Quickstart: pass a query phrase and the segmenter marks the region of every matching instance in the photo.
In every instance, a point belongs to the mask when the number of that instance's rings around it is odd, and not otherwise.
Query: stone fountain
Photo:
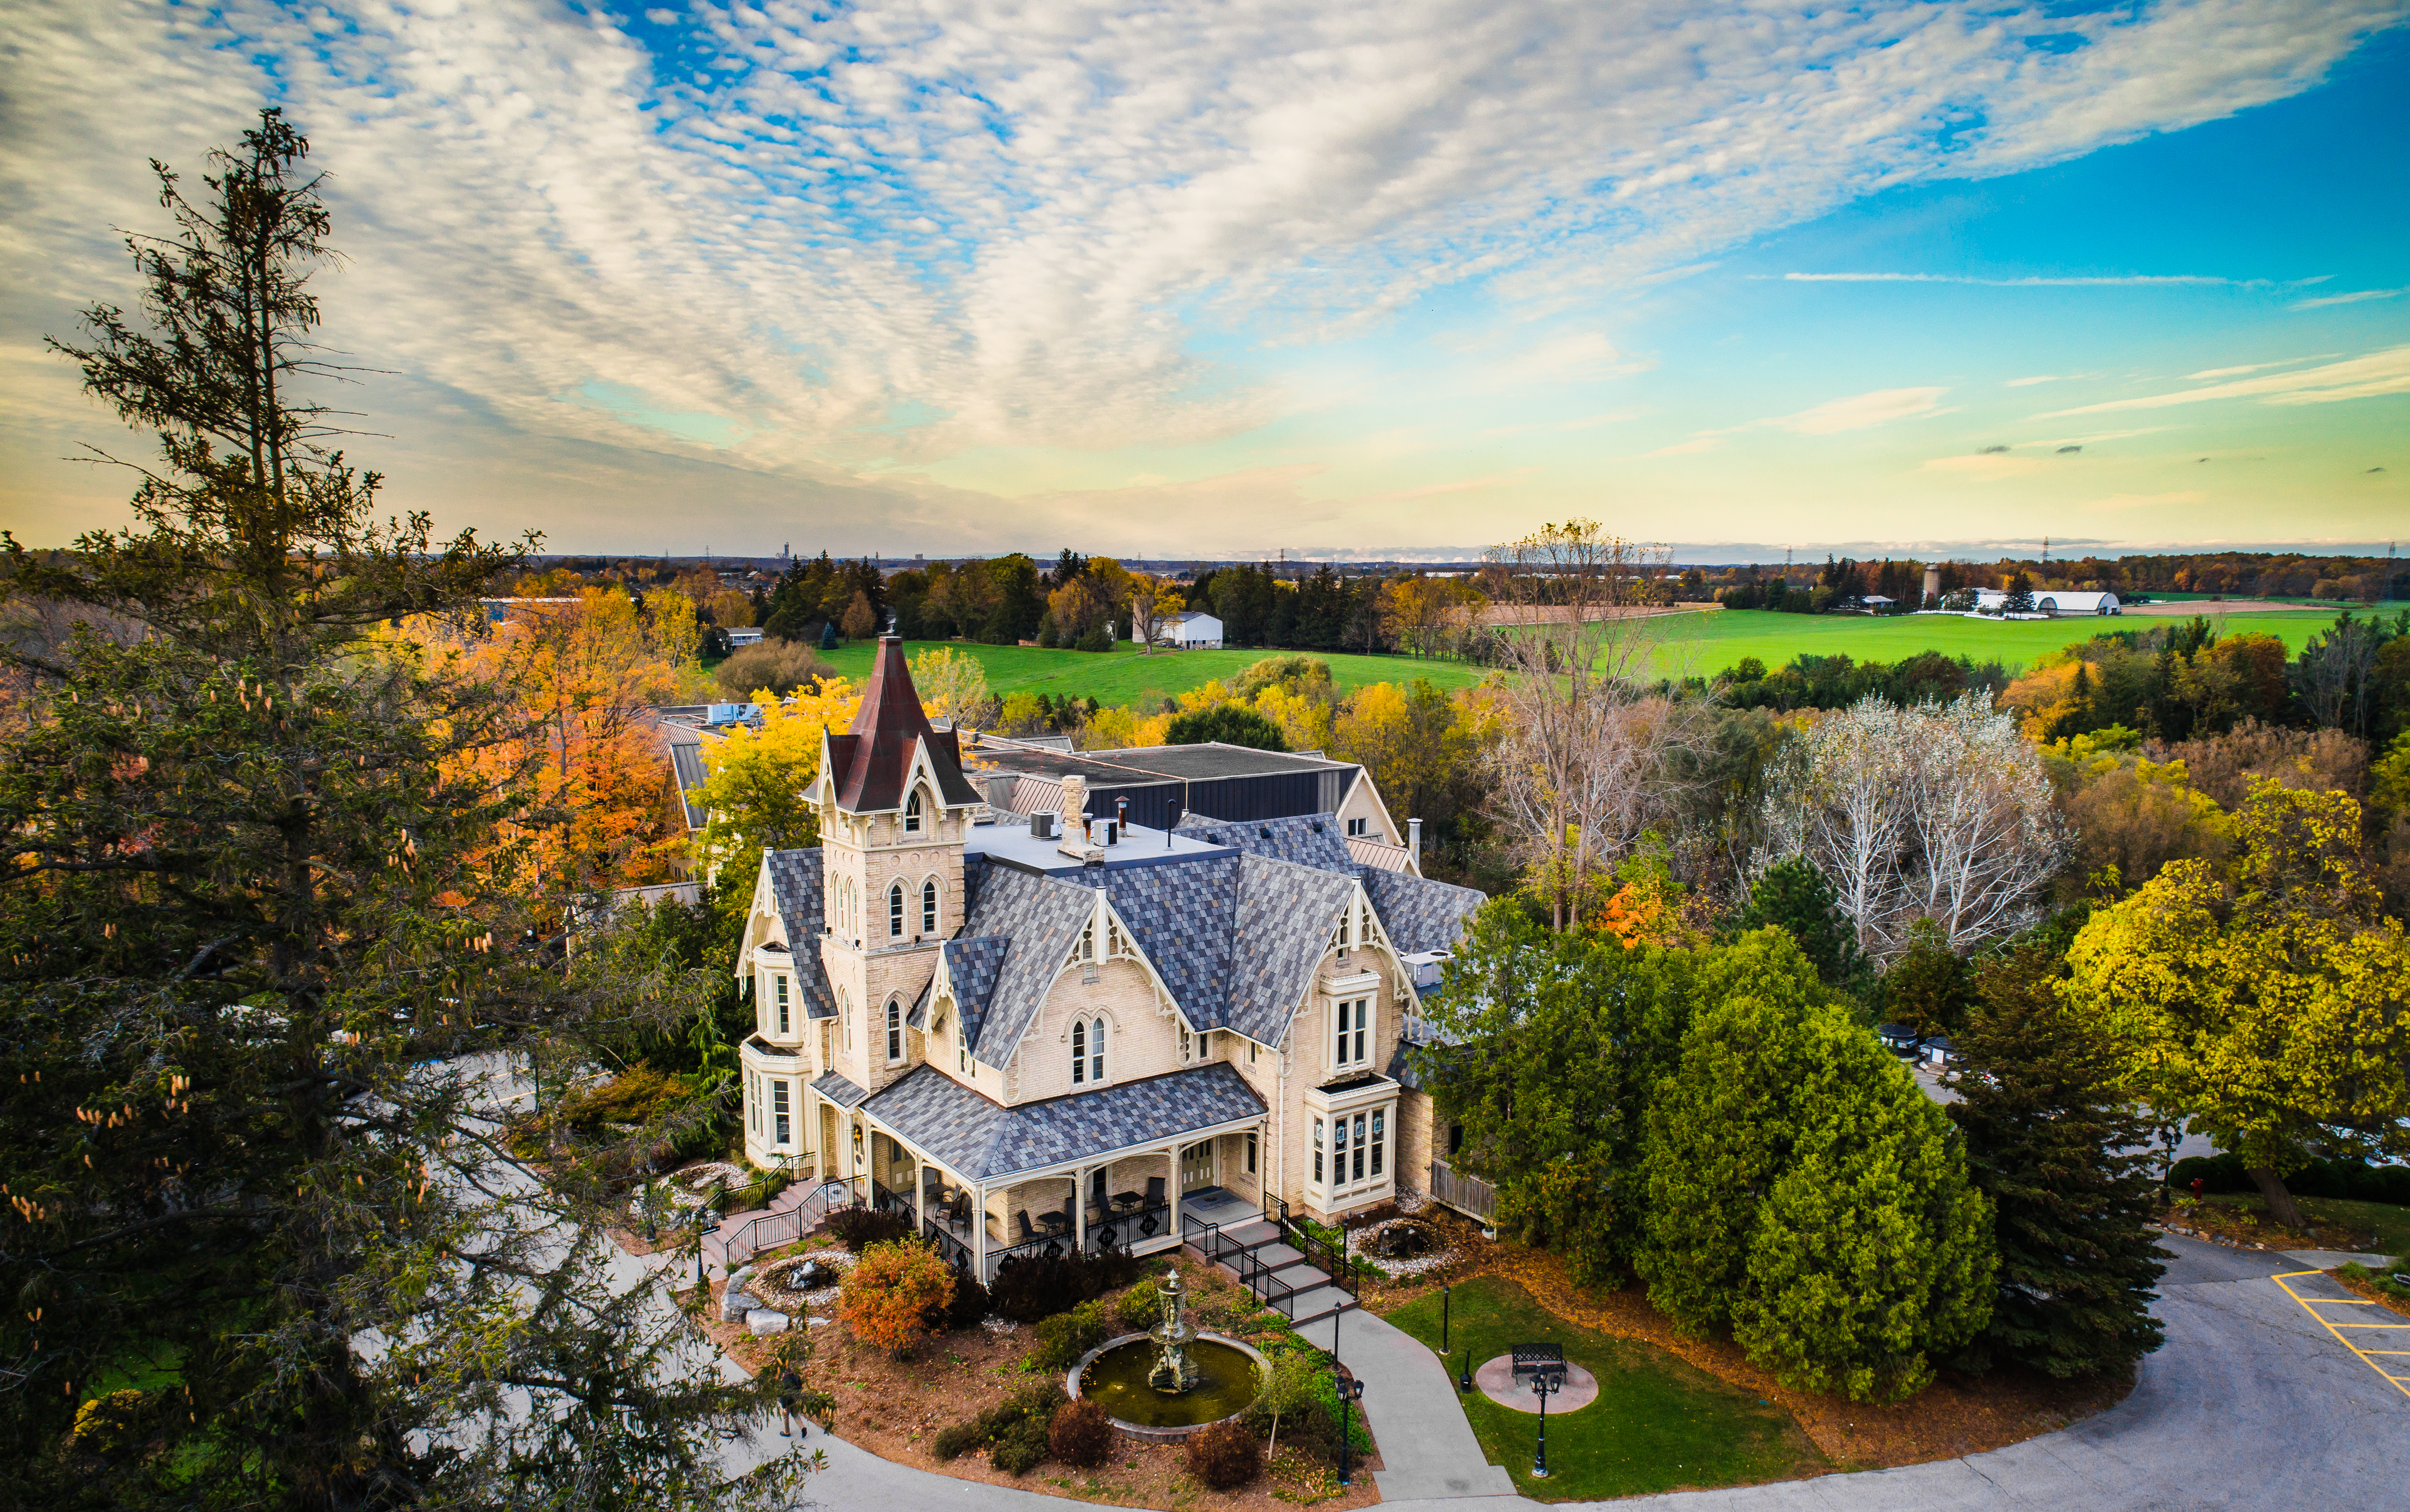
[[[1181,1275],[1175,1267],[1157,1282],[1163,1319],[1148,1334],[1154,1340],[1160,1353],[1148,1376],[1148,1384],[1160,1392],[1176,1396],[1191,1390],[1201,1381],[1201,1372],[1190,1357],[1190,1348],[1199,1334],[1185,1317],[1184,1296]]]

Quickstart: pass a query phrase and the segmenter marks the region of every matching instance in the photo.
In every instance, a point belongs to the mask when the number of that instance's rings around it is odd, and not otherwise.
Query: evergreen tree
[[[1767,929],[1729,947],[1724,967],[1701,972],[1698,1010],[1683,1039],[1677,1069],[1661,1083],[1649,1107],[1643,1163],[1648,1188],[1646,1231],[1636,1260],[1653,1301],[1685,1330],[1704,1333],[1727,1323],[1748,1357],[1792,1387],[1880,1402],[1907,1397],[1930,1381],[1933,1359],[1957,1351],[1986,1322],[1993,1266],[1987,1204],[1968,1185],[1959,1144],[1946,1118],[1897,1062],[1820,991],[1796,946]]]
[[[1222,705],[1180,715],[1169,722],[1165,737],[1166,744],[1175,745],[1214,742],[1272,751],[1287,751],[1288,744],[1279,726],[1256,710],[1233,705]]]
[[[1812,863],[1795,856],[1772,865],[1752,882],[1748,902],[1735,922],[1735,930],[1748,931],[1773,924],[1786,930],[1799,945],[1826,986],[1848,991],[1863,983],[1868,968],[1857,946],[1854,927],[1838,909],[1832,889]]]
[[[2146,1170],[2151,1132],[2117,1087],[2118,1065],[2112,1045],[2061,1002],[2057,988],[2063,962],[2044,946],[2028,946],[1988,962],[1977,980],[1980,1004],[1955,1042],[1967,1070],[1953,1079],[1961,1098],[1947,1111],[1966,1137],[1970,1175],[1993,1204],[1995,1242],[2000,1264],[1992,1318],[1970,1350],[1969,1363],[2009,1360],[2060,1377],[2124,1372],[2162,1342],[2162,1328],[2148,1310],[2161,1268],[2146,1224],[2153,1183]]]
[[[1926,1034],[1955,1035],[1964,1021],[1972,995],[1972,972],[1966,960],[1951,950],[1930,921],[1919,921],[1911,927],[1909,946],[1880,981],[1880,1011],[1888,1019]]]
[[[682,1330],[646,1288],[614,1293],[603,1263],[613,1168],[720,1117],[723,1075],[621,1143],[551,1153],[552,1185],[531,1190],[501,1148],[517,1119],[504,1050],[542,1062],[548,1085],[607,1063],[606,1046],[679,1031],[708,1000],[704,975],[648,961],[600,927],[564,959],[558,923],[572,900],[532,884],[529,832],[563,821],[530,806],[530,773],[494,753],[530,750],[514,691],[378,631],[396,617],[443,615],[466,637],[484,626],[476,599],[527,559],[468,535],[436,543],[424,517],[379,526],[374,479],[323,447],[332,430],[302,392],[325,378],[308,279],[329,233],[301,138],[272,109],[232,153],[212,153],[203,204],[159,169],[172,237],[132,239],[147,321],[96,307],[79,361],[89,391],[161,438],[132,503],[140,526],[39,560],[7,538],[7,593],[87,618],[65,646],[10,648],[34,692],[0,755],[0,1033],[21,1075],[0,1108],[0,1169],[14,1204],[1,1254],[1,1456],[17,1501],[60,1506],[655,1505],[727,1501],[709,1431],[750,1417],[760,1399],[685,1359]],[[75,1414],[99,1383],[129,1379],[146,1450],[98,1454],[73,1438]]]

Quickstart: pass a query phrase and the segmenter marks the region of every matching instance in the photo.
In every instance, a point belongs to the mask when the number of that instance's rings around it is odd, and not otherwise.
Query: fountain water
[[[1156,1281],[1162,1317],[1154,1329],[1111,1340],[1083,1358],[1070,1372],[1066,1385],[1073,1395],[1096,1401],[1127,1436],[1149,1439],[1177,1439],[1205,1425],[1246,1410],[1261,1389],[1265,1361],[1257,1351],[1241,1342],[1201,1332],[1187,1318],[1183,1283],[1176,1267]]]

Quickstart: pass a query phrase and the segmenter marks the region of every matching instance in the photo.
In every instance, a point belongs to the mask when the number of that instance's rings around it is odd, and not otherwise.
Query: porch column
[[[923,1168],[916,1153],[910,1152],[899,1144],[912,1154],[913,1210],[916,1234],[922,1230],[926,1223],[924,1180]]]
[[[975,1229],[973,1240],[975,1261],[974,1274],[983,1286],[988,1278],[987,1262],[988,1191],[982,1184],[976,1189],[978,1200],[973,1218]]]
[[[1182,1237],[1182,1191],[1183,1182],[1180,1162],[1181,1144],[1175,1142],[1169,1151],[1169,1231],[1176,1241]]]
[[[1073,1185],[1070,1201],[1074,1228],[1076,1249],[1084,1252],[1087,1235],[1086,1228],[1084,1194],[1086,1186],[1087,1168],[1076,1168],[1073,1173]]]

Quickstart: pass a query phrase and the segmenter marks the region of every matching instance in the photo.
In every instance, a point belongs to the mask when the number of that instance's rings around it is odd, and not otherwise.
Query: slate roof
[[[829,775],[838,806],[850,812],[893,810],[903,806],[905,779],[918,749],[925,748],[944,803],[948,805],[974,805],[983,801],[962,774],[956,731],[934,731],[913,687],[900,638],[889,634],[879,638],[878,661],[856,716],[845,735],[829,734]]]
[[[1277,1044],[1328,948],[1337,919],[1351,894],[1353,878],[1255,854],[1240,857],[1239,895],[1230,939],[1231,969],[1219,1022],[1261,1043]]]
[[[824,882],[823,853],[820,848],[763,851],[775,906],[782,921],[807,1020],[835,1017],[835,996],[820,953],[823,921]]]
[[[1004,1107],[927,1066],[915,1069],[864,1105],[867,1113],[964,1179],[981,1183],[1121,1150],[1169,1142],[1197,1130],[1260,1116],[1266,1107],[1230,1064],[1219,1062],[1173,1073],[1015,1107]]]
[[[1220,1026],[1230,956],[1230,921],[1235,917],[1241,857],[1224,852],[1163,865],[1105,869],[1101,879],[1114,909],[1127,925],[1134,943],[1162,977],[1181,1008],[1198,1028]]]
[[[1251,855],[1258,855],[1353,877],[1358,869],[1346,846],[1335,815],[1306,816],[1242,821],[1215,820],[1189,814],[1181,820],[1175,830],[1212,843],[1228,845]]]
[[[1093,890],[1009,866],[984,865],[962,934],[947,947],[990,938],[1001,943],[990,987],[975,1022],[966,1003],[965,1021],[973,1051],[992,1064],[999,1064],[1037,1015],[1055,978],[1067,963],[1094,908]],[[990,968],[974,957],[983,972]]]
[[[1488,899],[1477,891],[1368,865],[1357,872],[1393,949],[1401,954],[1453,949],[1462,937],[1466,920]]]
[[[824,1072],[811,1083],[812,1089],[841,1107],[851,1108],[863,1102],[869,1095],[866,1091],[834,1070]]]
[[[1000,935],[950,939],[939,949],[969,1040],[977,1044],[1012,940]],[[932,988],[936,975],[932,974]]]

